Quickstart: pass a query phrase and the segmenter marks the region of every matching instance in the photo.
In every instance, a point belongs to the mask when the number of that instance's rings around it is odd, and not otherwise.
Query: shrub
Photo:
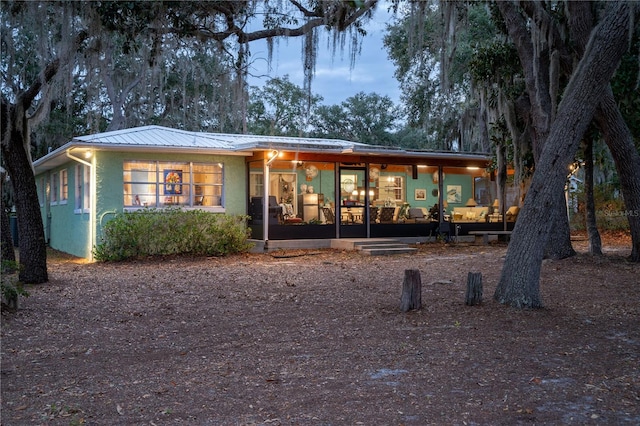
[[[19,305],[19,296],[28,297],[29,293],[24,288],[22,283],[17,279],[20,268],[19,262],[2,260],[2,263],[0,269],[0,292],[4,303],[11,309],[18,309]]]
[[[594,191],[595,210],[597,227],[601,230],[605,231],[629,231],[628,215],[638,216],[640,212],[626,210],[623,198],[614,196],[619,192],[610,185],[597,185]],[[586,206],[586,196],[584,192],[578,192],[578,213],[570,212],[570,225],[573,230],[586,230]]]
[[[246,225],[247,216],[235,216],[205,212],[201,210],[191,210],[171,209],[161,210],[151,209],[137,212],[119,214],[104,225],[102,242],[94,248],[94,258],[99,261],[115,261],[144,256],[183,254],[219,256],[248,251],[252,245],[247,241],[250,232]]]

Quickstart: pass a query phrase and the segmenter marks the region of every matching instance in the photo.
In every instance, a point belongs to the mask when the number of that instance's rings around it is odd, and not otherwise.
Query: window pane
[[[75,189],[76,187],[75,196],[75,209],[79,211],[82,207],[83,181],[83,166],[78,164],[75,169]]]
[[[156,207],[157,179],[156,165],[155,162],[141,161],[129,161],[123,163],[124,199],[124,206],[143,206]]]
[[[68,198],[68,179],[67,170],[62,170],[60,175],[61,183],[61,200],[65,202]]]
[[[91,201],[90,194],[91,196],[90,185],[90,179],[91,171],[90,167],[84,166],[84,172],[83,187],[84,191],[83,198],[83,206],[85,210],[90,209]]]
[[[209,164],[193,163],[193,169],[194,206],[222,206],[223,164]]]

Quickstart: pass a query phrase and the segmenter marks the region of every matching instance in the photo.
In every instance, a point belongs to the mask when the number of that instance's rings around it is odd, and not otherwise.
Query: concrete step
[[[418,249],[409,247],[408,244],[393,240],[386,240],[388,241],[360,242],[354,246],[355,248],[365,255],[377,256],[388,255],[412,253]]]
[[[363,255],[377,256],[388,255],[404,254],[409,253],[413,253],[417,251],[417,248],[414,248],[406,246],[404,247],[391,247],[369,248],[363,248],[360,250]]]
[[[333,248],[345,250],[356,250],[365,255],[373,255],[377,256],[382,255],[388,255],[408,253],[414,253],[417,249],[411,247],[406,243],[394,239],[380,238],[373,238],[371,239],[343,239],[333,240],[331,246]]]
[[[355,246],[356,251],[357,250],[371,249],[394,248],[404,248],[408,247],[407,244],[401,243],[397,242],[399,243],[386,243],[364,244],[360,244]]]

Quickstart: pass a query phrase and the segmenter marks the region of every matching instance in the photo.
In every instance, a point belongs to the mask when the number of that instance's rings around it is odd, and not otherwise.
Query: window
[[[75,197],[74,212],[77,213],[88,212],[91,206],[91,189],[90,187],[91,171],[90,167],[78,164],[75,169],[75,189],[76,187]]]
[[[223,205],[223,164],[146,161],[125,161],[123,165],[123,178],[124,186],[123,190],[125,207],[136,207],[195,206],[220,207]]]
[[[404,186],[404,180],[403,176],[385,176],[381,177],[380,186],[380,199],[387,201],[405,201]]]
[[[84,173],[83,184],[83,210],[88,211],[91,206],[90,201],[91,203],[90,181],[91,169],[87,166],[83,166]]]
[[[66,168],[65,170],[61,170],[60,175],[60,187],[61,191],[60,198],[60,202],[66,204],[68,199],[68,176]]]
[[[57,204],[59,197],[59,174],[54,172],[51,176],[51,204],[53,205]]]
[[[76,212],[81,211],[82,207],[82,197],[83,191],[82,187],[83,177],[83,165],[77,164],[75,168],[75,189],[76,187],[75,196],[75,203],[74,208]]]

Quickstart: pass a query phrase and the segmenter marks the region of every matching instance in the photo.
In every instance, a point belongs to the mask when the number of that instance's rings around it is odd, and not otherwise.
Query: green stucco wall
[[[96,191],[98,195],[97,200],[97,242],[101,236],[102,226],[117,212],[123,212],[123,162],[129,160],[211,163],[222,163],[224,167],[224,213],[234,215],[246,214],[246,170],[244,157],[238,156],[228,156],[204,154],[185,154],[141,152],[132,153],[107,151],[96,153]]]
[[[181,154],[142,152],[131,153],[102,151],[96,151],[94,160],[96,165],[95,200],[95,241],[99,242],[104,224],[116,214],[124,212],[123,195],[123,161],[128,160],[217,163],[222,163],[224,167],[224,185],[223,189],[224,213],[235,215],[246,215],[246,176],[245,159],[241,156],[228,156],[204,154]],[[43,223],[51,247],[78,257],[90,258],[93,247],[90,242],[91,236],[91,215],[87,212],[74,212],[76,191],[75,161],[71,160],[63,166],[37,176],[35,181],[40,185],[40,177],[45,176],[49,183],[51,174],[66,168],[68,175],[69,194],[67,203],[48,206],[46,201],[41,208]]]
[[[90,231],[90,214],[81,211],[75,212],[75,194],[77,186],[75,171],[76,162],[72,160],[57,168],[36,176],[39,195],[43,191],[41,187],[42,183],[40,178],[45,176],[45,184],[51,181],[51,176],[55,173],[59,173],[63,170],[67,170],[68,182],[68,201],[55,204],[48,204],[48,200],[44,200],[41,209],[42,218],[45,229],[45,235],[51,248],[84,258],[89,257],[91,253],[91,249],[89,245]]]

